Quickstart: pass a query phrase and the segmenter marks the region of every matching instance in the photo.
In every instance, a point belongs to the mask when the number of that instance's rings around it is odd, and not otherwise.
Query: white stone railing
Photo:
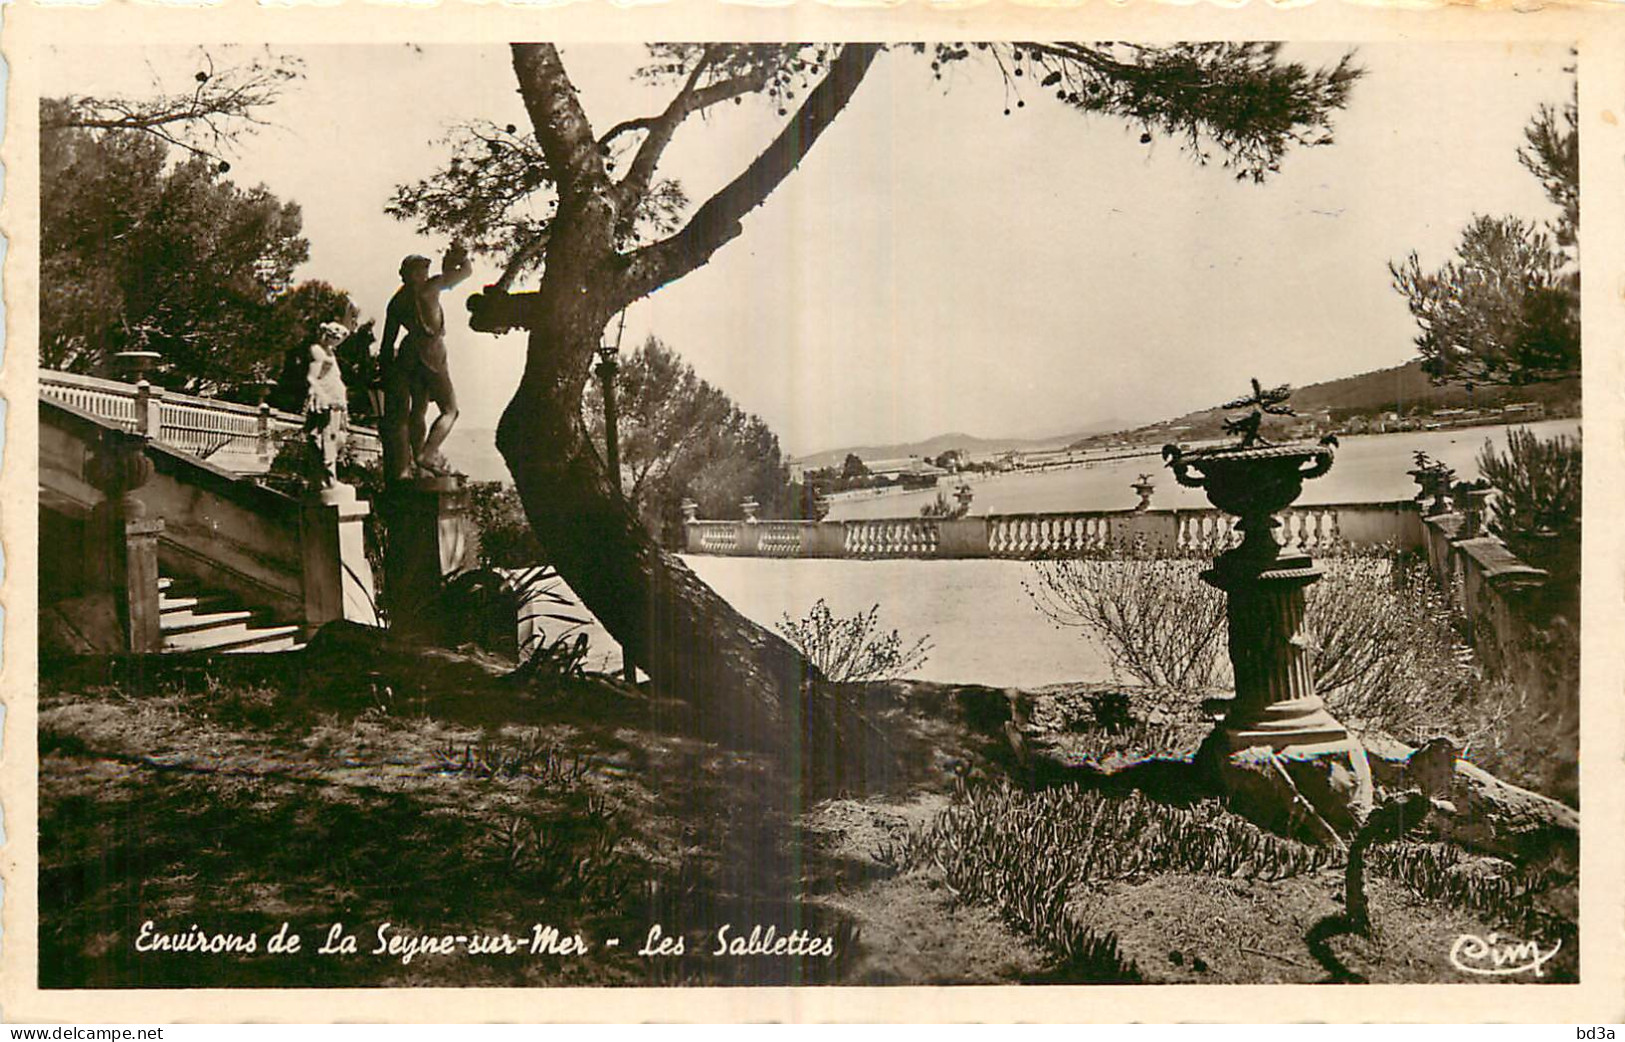
[[[936,557],[940,539],[939,522],[933,519],[915,518],[854,520],[845,522],[844,556],[859,558],[919,557]]]
[[[758,554],[762,556],[787,557],[797,557],[802,555],[804,524],[793,521],[768,521],[757,523],[757,540]]]
[[[698,521],[690,523],[688,530],[690,552],[726,556],[733,555],[738,548],[741,523],[728,521]]]
[[[988,520],[989,556],[1021,558],[1039,556],[1073,554],[1104,549],[1112,545],[1114,512],[1082,512],[1072,513],[1009,515],[989,515]]]
[[[1233,518],[1214,509],[1086,511],[968,517],[953,519],[908,518],[831,521],[689,521],[686,546],[688,553],[737,556],[881,558],[994,558],[1015,559],[1106,554],[1135,545],[1157,547],[1169,552],[1209,556],[1239,543],[1241,536]],[[1419,547],[1423,541],[1420,517],[1414,501],[1296,506],[1280,513],[1276,537],[1284,546],[1321,553],[1343,545]]]
[[[281,439],[304,428],[304,416],[260,405],[255,406],[171,392],[146,383],[130,384],[74,373],[42,369],[39,375],[41,396],[148,436],[165,445],[239,473],[261,473],[269,468]],[[375,429],[352,424],[350,438],[353,451],[361,459],[369,461],[381,458],[381,444]]]

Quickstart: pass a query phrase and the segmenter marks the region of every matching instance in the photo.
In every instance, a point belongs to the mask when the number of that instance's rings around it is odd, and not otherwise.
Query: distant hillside
[[[846,447],[828,450],[796,459],[810,470],[841,465],[849,452],[866,461],[906,458],[910,456],[933,457],[954,448],[971,455],[997,454],[1013,450],[1030,450],[1062,446],[1093,434],[1121,429],[1122,420],[1107,420],[1091,424],[1079,430],[1046,438],[983,438],[957,432],[939,435],[922,441],[884,445]]]
[[[1415,410],[1423,414],[1442,408],[1483,407],[1510,401],[1537,401],[1548,405],[1579,400],[1580,384],[1575,380],[1513,388],[1501,387],[1479,387],[1471,396],[1462,386],[1434,386],[1422,369],[1420,359],[1399,366],[1295,388],[1289,404],[1302,416],[1327,410],[1336,424],[1352,416],[1396,412],[1403,415]],[[1181,437],[1192,439],[1219,435],[1226,413],[1218,408],[1210,408],[1120,434],[1128,436],[1171,426],[1188,428]],[[1099,441],[1097,436],[1074,442],[1074,448]],[[1294,421],[1271,419],[1270,423],[1277,427]]]

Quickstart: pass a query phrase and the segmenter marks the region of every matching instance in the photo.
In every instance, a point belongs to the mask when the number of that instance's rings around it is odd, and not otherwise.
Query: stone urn
[[[115,508],[119,516],[131,520],[145,518],[146,505],[133,494],[151,479],[155,472],[153,463],[145,451],[151,439],[137,433],[106,430],[85,463],[83,477],[91,485],[103,493],[110,508]]]
[[[1343,834],[1357,825],[1371,806],[1372,784],[1364,748],[1326,709],[1314,686],[1314,641],[1304,627],[1305,590],[1323,574],[1306,553],[1280,545],[1273,533],[1280,524],[1274,515],[1291,505],[1301,493],[1304,482],[1328,473],[1334,461],[1335,437],[1317,443],[1225,447],[1186,452],[1169,445],[1162,453],[1181,486],[1203,489],[1213,506],[1237,517],[1243,542],[1218,556],[1202,579],[1226,593],[1230,656],[1235,678],[1235,698],[1204,749],[1241,812],[1279,824],[1303,811],[1300,798],[1314,808],[1321,825]]]
[[[150,369],[155,368],[162,356],[157,351],[132,349],[115,353],[114,359],[117,366],[138,383],[145,381],[147,373]]]
[[[1150,474],[1140,474],[1138,481],[1130,486],[1139,498],[1133,510],[1138,513],[1143,513],[1150,509],[1154,492],[1156,487]]]
[[[1282,548],[1273,537],[1273,529],[1281,525],[1274,515],[1290,506],[1301,493],[1305,481],[1325,475],[1333,464],[1335,437],[1318,444],[1298,444],[1244,448],[1230,447],[1183,452],[1176,446],[1164,446],[1163,455],[1181,486],[1204,489],[1208,499],[1216,508],[1240,518],[1236,527],[1244,533],[1244,543],[1216,560],[1216,567],[1263,566],[1279,557]]]

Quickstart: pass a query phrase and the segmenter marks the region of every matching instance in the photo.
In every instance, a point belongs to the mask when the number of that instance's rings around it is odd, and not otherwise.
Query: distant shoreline
[[[909,488],[898,485],[848,490],[829,494],[830,501],[839,502],[911,494],[940,489],[944,479],[973,483],[1005,475],[1067,470],[1138,458],[1160,459],[1162,445],[1135,450],[1121,449],[1109,455],[1093,455],[1095,449],[1078,450],[1069,458],[1031,464],[998,471],[962,471],[949,473],[935,485],[925,488]],[[1582,417],[1544,417],[1538,420],[1528,420],[1443,424],[1406,430],[1377,432],[1341,433],[1337,435],[1340,441],[1394,437],[1519,426],[1565,419],[1581,421]],[[1204,447],[1223,443],[1224,439],[1209,438],[1179,443],[1188,447]]]

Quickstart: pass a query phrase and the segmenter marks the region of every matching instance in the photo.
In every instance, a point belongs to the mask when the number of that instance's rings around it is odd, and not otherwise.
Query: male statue
[[[430,259],[415,254],[404,259],[399,270],[403,285],[389,301],[379,353],[385,396],[383,424],[384,467],[389,479],[410,479],[424,474],[444,476],[450,473],[440,449],[458,417],[456,398],[449,372],[445,340],[445,320],[439,294],[467,279],[472,269],[466,249],[454,242],[444,257],[440,275],[430,276]],[[427,410],[431,401],[440,410],[431,428],[427,422]],[[405,334],[397,353],[395,341],[403,330]]]

